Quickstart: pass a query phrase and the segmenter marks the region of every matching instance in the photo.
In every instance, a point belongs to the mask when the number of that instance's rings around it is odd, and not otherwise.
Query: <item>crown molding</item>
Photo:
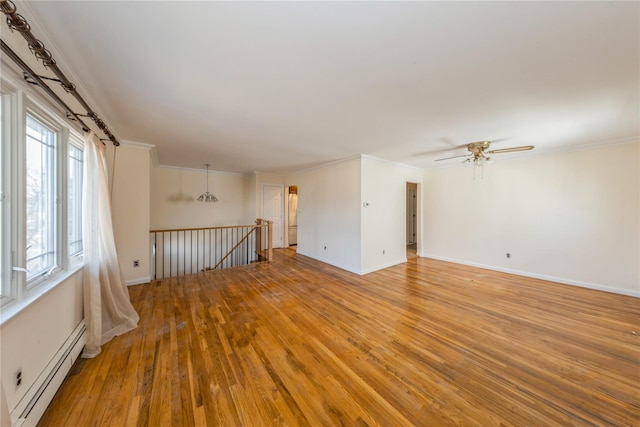
[[[201,169],[181,167],[176,166],[164,165],[156,165],[156,168],[165,169],[187,171],[202,173],[206,173],[206,169]],[[244,176],[247,174],[242,173],[232,172],[218,171],[209,169],[209,173],[217,174],[221,175],[240,176]]]

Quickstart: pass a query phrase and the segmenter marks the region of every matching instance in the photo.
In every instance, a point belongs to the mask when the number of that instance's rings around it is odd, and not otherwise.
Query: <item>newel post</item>
[[[257,225],[256,248],[256,253],[259,258],[257,259],[260,259],[262,248],[262,244],[263,224],[263,220],[259,218],[255,221]]]
[[[268,240],[268,262],[272,261],[272,248],[273,250],[272,243],[272,227],[273,221],[267,221],[268,234],[267,238]]]

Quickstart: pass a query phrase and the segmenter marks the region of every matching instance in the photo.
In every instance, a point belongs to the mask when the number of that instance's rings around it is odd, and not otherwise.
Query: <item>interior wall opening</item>
[[[288,243],[289,247],[296,248],[297,246],[297,230],[298,226],[297,222],[298,210],[298,187],[296,185],[288,187]]]
[[[407,182],[406,187],[406,237],[407,259],[409,259],[417,257],[418,237],[417,221],[418,215],[417,208],[418,204],[417,191],[418,186],[417,183],[413,183]]]

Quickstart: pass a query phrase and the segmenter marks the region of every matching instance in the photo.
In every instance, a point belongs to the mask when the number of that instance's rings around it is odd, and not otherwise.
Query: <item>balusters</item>
[[[153,265],[153,274],[156,280],[190,274],[194,274],[216,269],[235,267],[257,262],[270,260],[272,256],[271,233],[271,222],[259,218],[254,225],[163,230],[151,230],[150,237]]]

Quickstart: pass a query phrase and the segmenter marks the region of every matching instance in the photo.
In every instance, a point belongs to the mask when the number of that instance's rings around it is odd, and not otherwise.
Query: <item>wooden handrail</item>
[[[253,262],[272,261],[273,257],[272,232],[272,222],[262,219],[257,219],[256,224],[191,228],[155,229],[150,231],[154,262],[153,266],[155,278],[174,277],[174,270],[177,275],[185,274],[191,274],[195,271],[215,270],[220,268],[247,264]],[[168,277],[164,268],[168,269]]]
[[[212,269],[213,270],[217,269],[217,267],[221,265],[242,243],[243,242],[259,227],[252,227],[252,229],[243,236],[243,238],[236,243],[220,260]]]
[[[248,225],[224,226],[207,227],[195,228],[187,228],[165,229],[158,229],[150,230],[149,233],[166,232],[189,231],[215,230],[216,229],[227,229],[246,228],[251,227],[256,228],[261,227],[261,225],[252,224]]]

